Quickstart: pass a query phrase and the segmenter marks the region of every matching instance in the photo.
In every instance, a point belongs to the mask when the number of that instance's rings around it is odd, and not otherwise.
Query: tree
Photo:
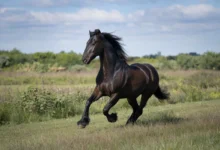
[[[10,62],[9,63],[9,58],[6,56],[0,56],[0,68],[3,68],[9,66]]]
[[[200,62],[200,68],[207,69],[220,70],[220,53],[210,52],[206,52],[206,53],[202,55]]]
[[[192,56],[188,54],[179,54],[177,57],[177,62],[180,67],[184,69],[187,69],[192,68],[197,69],[199,65],[199,60],[200,60],[199,56]]]

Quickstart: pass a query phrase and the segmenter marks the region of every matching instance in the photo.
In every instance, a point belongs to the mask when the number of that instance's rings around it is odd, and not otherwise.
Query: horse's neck
[[[119,63],[118,56],[117,56],[113,53],[111,49],[105,49],[103,53],[100,57],[100,63],[101,63],[100,67],[100,71],[103,72],[104,79],[109,79],[113,77],[114,75],[116,64]]]

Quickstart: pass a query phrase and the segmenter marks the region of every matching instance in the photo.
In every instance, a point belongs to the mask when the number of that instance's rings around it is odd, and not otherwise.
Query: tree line
[[[26,54],[15,48],[11,50],[0,50],[0,68],[5,68],[14,66],[22,64],[32,64],[37,62],[38,63],[45,65],[51,65],[56,64],[59,66],[66,67],[66,68],[71,66],[78,65],[83,65],[82,60],[81,62],[82,55],[77,53],[73,51],[67,52],[62,51],[58,53],[48,52],[38,52],[30,54]],[[128,61],[135,61],[135,59],[146,59],[146,63],[148,59],[155,59],[162,64],[164,69],[165,68],[172,69],[174,65],[178,66],[181,69],[203,69],[220,70],[220,53],[209,51],[205,53],[200,55],[201,54],[193,53],[195,52],[184,54],[179,54],[175,56],[162,56],[160,52],[153,54],[149,55],[145,55],[141,57],[130,57],[129,56]]]
[[[66,67],[78,64],[82,64],[81,57],[83,56],[80,54],[78,54],[73,51],[67,52],[61,51],[60,53],[46,52],[38,52],[31,54],[22,53],[21,51],[15,48],[14,49],[7,51],[9,50],[0,50],[0,66],[1,68],[8,67],[15,65],[28,63],[33,64],[31,63],[38,62],[44,64],[54,64],[56,63],[60,65],[61,66]]]

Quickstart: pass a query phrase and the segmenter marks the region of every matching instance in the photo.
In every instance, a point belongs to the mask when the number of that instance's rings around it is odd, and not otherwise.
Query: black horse
[[[128,102],[134,110],[127,122],[127,124],[135,122],[142,113],[145,106],[148,100],[153,94],[159,99],[163,100],[168,99],[169,95],[168,93],[162,91],[159,85],[159,77],[157,72],[154,67],[149,64],[138,64],[138,63],[130,65],[126,63],[127,58],[122,46],[120,42],[121,38],[110,33],[102,33],[98,28],[94,32],[90,32],[90,37],[87,43],[82,59],[85,64],[89,64],[96,56],[100,56],[100,69],[96,78],[96,86],[92,94],[86,103],[85,108],[81,120],[76,123],[81,127],[86,127],[89,123],[89,110],[90,106],[93,102],[98,100],[101,96],[109,96],[110,98],[109,102],[104,106],[103,113],[107,118],[109,122],[117,122],[117,114],[115,113],[109,114],[109,110],[117,103],[120,98],[127,98]],[[136,98],[140,95],[142,95],[140,105],[138,105]]]

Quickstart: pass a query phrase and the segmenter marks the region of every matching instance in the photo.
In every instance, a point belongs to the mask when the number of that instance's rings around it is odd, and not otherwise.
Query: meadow
[[[59,72],[53,71],[37,71],[30,68],[36,68],[36,64],[29,65],[25,64],[16,69],[12,68],[7,68],[0,72],[0,149],[86,149],[186,149],[220,149],[220,112],[219,108],[220,104],[220,72],[215,70],[193,69],[182,69],[174,66],[172,69],[162,67],[158,60],[152,59],[147,59],[158,69],[162,88],[168,91],[171,95],[169,100],[161,103],[153,95],[149,100],[143,114],[134,126],[125,126],[125,123],[132,111],[126,99],[121,99],[118,103],[111,111],[118,113],[119,118],[117,122],[113,124],[108,122],[102,113],[102,109],[109,99],[106,97],[102,98],[91,106],[91,123],[86,129],[79,129],[76,124],[80,117],[84,108],[85,102],[90,95],[95,85],[95,77],[98,70],[97,60],[90,65],[94,67],[76,66],[72,67],[67,70]],[[146,62],[145,58],[131,60],[129,63],[138,62]]]
[[[131,111],[130,109],[125,109],[118,111],[119,121],[113,124],[107,122],[106,118],[101,114],[91,115],[91,123],[86,129],[79,129],[76,125],[76,123],[80,117],[79,115],[65,119],[52,120],[44,122],[38,122],[27,124],[0,126],[0,149],[5,150],[5,149],[22,150],[56,149],[58,150],[63,149],[94,150],[101,149],[110,150],[114,149],[119,150],[131,150],[136,149],[140,150],[153,149],[173,149],[186,150],[184,149],[193,150],[216,150],[220,149],[220,112],[219,108],[220,104],[220,100],[211,100],[213,101],[208,101],[179,103],[174,105],[172,104],[168,104],[164,106],[155,106],[157,107],[150,106],[144,110],[143,114],[138,121],[136,125],[132,126],[123,126],[127,118]]]
[[[73,117],[82,113],[85,102],[90,95],[95,85],[95,79],[96,71],[90,72],[58,72],[54,73],[50,72],[46,73],[26,72],[2,72],[0,75],[0,124],[16,124],[48,120],[56,118],[62,118]],[[167,102],[161,104],[153,95],[148,103],[151,106],[163,105],[167,103],[173,103],[171,104],[179,103],[219,99],[220,97],[219,87],[220,83],[220,71],[200,70],[163,70],[159,71],[160,77],[160,83],[162,87],[170,92],[171,96]],[[91,109],[91,114],[101,113],[104,106],[109,97],[102,97]],[[115,110],[120,109],[130,109],[130,106],[127,101],[122,99],[114,108]]]

